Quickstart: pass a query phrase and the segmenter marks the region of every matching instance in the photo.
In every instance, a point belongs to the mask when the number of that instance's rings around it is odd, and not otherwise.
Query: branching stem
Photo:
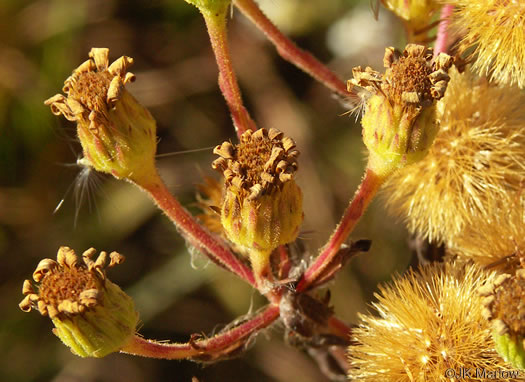
[[[267,37],[275,46],[279,54],[286,60],[290,62],[342,97],[356,97],[355,95],[347,91],[346,83],[342,80],[326,66],[319,61],[311,54],[301,49],[278,29],[266,16],[260,9],[254,0],[234,0],[234,3],[240,11],[256,25]]]
[[[248,130],[257,130],[256,126],[243,104],[242,98],[235,73],[232,66],[230,53],[227,36],[227,22],[226,15],[221,13],[217,14],[209,13],[203,13],[213,50],[219,71],[219,76],[218,83],[230,111],[238,137]]]
[[[186,359],[198,356],[219,357],[229,350],[234,349],[238,346],[242,346],[242,341],[248,338],[259,330],[268,326],[279,317],[279,308],[274,305],[270,305],[261,312],[234,328],[218,334],[210,338],[186,342],[188,343],[167,343],[148,340],[136,335],[132,339],[120,352],[141,356],[160,359]]]
[[[200,250],[210,258],[215,263],[234,273],[255,287],[256,285],[254,276],[249,266],[243,262],[223,243],[217,238],[213,236],[204,228],[193,217],[179,202],[169,191],[159,175],[155,174],[147,183],[137,185],[141,188],[150,196],[161,210],[169,217],[179,230],[182,235],[191,245]]]
[[[325,268],[337,254],[342,245],[354,228],[382,184],[384,179],[378,175],[368,167],[362,182],[340,221],[334,232],[327,243],[323,248],[320,254],[305,272],[302,278],[297,285],[297,292],[301,292],[308,288],[313,281],[321,274]]]

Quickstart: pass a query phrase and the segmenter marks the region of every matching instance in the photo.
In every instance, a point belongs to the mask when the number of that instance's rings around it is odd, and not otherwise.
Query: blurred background
[[[217,71],[203,22],[196,9],[181,0],[126,1],[112,0],[1,0],[0,5],[0,258],[0,312],[0,381],[30,381],[190,381],[194,375],[202,382],[221,381],[326,381],[313,360],[300,351],[283,344],[283,329],[277,324],[265,331],[243,357],[206,366],[186,361],[160,361],[115,354],[99,360],[77,358],[51,333],[52,322],[36,313],[26,314],[18,309],[22,284],[43,257],[54,258],[59,245],[68,245],[80,253],[90,247],[124,254],[127,262],[109,272],[109,277],[134,297],[141,316],[140,333],[147,338],[186,342],[192,333],[213,333],[239,316],[263,305],[265,300],[233,276],[188,251],[173,226],[141,192],[126,183],[95,174],[75,164],[81,153],[73,123],[52,115],[42,101],[61,91],[64,79],[86,58],[91,47],[109,47],[111,61],[123,55],[134,57],[137,81],[128,88],[152,113],[158,121],[158,154],[173,154],[157,159],[163,177],[174,194],[195,214],[196,187],[205,175],[216,176],[211,169],[212,147],[235,136],[228,111],[217,85]],[[274,47],[235,9],[230,20],[230,37],[233,60],[247,107],[260,127],[276,127],[295,139],[301,152],[298,180],[304,194],[305,223],[299,239],[310,257],[327,240],[359,183],[366,162],[358,123],[329,91],[277,56]],[[351,77],[351,68],[357,65],[381,68],[385,46],[404,47],[402,25],[382,8],[377,22],[369,0],[260,0],[263,9],[298,45],[311,51],[345,80]],[[371,252],[353,260],[329,286],[337,316],[348,323],[357,323],[357,313],[367,311],[378,283],[389,280],[394,272],[403,272],[411,260],[403,223],[387,216],[378,197],[351,237],[372,239]]]

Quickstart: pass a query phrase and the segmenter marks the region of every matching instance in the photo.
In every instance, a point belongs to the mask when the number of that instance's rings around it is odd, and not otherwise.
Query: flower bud
[[[34,282],[40,283],[36,292],[30,280],[24,281],[23,290],[25,297],[19,305],[22,310],[28,312],[32,309],[36,309],[43,315],[49,315],[55,326],[54,333],[77,355],[83,357],[103,357],[111,353],[118,351],[132,339],[138,322],[138,314],[135,310],[133,300],[116,285],[106,278],[105,271],[108,254],[102,251],[96,260],[90,259],[97,251],[92,248],[84,252],[81,261],[72,249],[65,247],[59,248],[56,261],[46,258],[39,263],[33,275]],[[113,251],[109,256],[109,268],[122,262],[125,257]]]
[[[247,131],[241,136],[239,144],[235,146],[228,142],[216,147],[214,151],[220,157],[213,162],[212,167],[223,173],[225,185],[220,211],[222,225],[227,237],[235,244],[244,248],[249,255],[256,274],[261,274],[267,268],[271,252],[279,246],[295,240],[303,219],[301,190],[294,181],[294,174],[297,169],[297,159],[299,152],[295,147],[294,141],[276,129],[261,129],[255,132]]]
[[[381,0],[384,6],[411,25],[413,29],[421,29],[427,26],[432,15],[440,6],[436,1],[432,0]]]
[[[50,106],[53,114],[62,115],[68,120],[77,122],[77,134],[82,145],[85,158],[95,170],[111,174],[119,179],[126,179],[143,184],[151,174],[155,173],[154,160],[156,149],[156,122],[147,109],[142,106],[124,87],[128,83],[135,80],[135,76],[127,71],[134,59],[124,56],[109,65],[107,48],[92,48],[89,54],[90,59],[81,64],[65,82],[63,90],[66,95],[58,94],[45,101],[45,104]]]
[[[506,274],[502,274],[492,281],[480,288],[479,294],[484,297],[483,301],[484,309],[484,317],[490,321],[492,328],[492,334],[496,345],[496,349],[503,359],[511,364],[516,368],[525,369],[525,306],[523,302],[525,301],[525,269],[519,269],[514,275]]]
[[[432,49],[410,43],[402,53],[392,48],[387,48],[384,56],[385,74],[381,74],[368,67],[364,70],[360,67],[353,68],[354,78],[348,81],[349,90],[356,86],[363,88],[366,92],[365,110],[361,121],[363,140],[369,151],[369,167],[380,175],[386,175],[406,165],[416,162],[425,156],[438,131],[438,125],[435,119],[435,101],[443,97],[449,80],[448,70],[452,64],[452,57],[442,53],[433,60]]]

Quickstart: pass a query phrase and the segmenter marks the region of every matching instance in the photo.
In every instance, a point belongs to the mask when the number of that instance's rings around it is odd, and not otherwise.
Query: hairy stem
[[[275,46],[278,52],[283,58],[296,66],[339,95],[345,97],[357,97],[352,93],[348,92],[346,83],[342,80],[326,66],[317,60],[314,56],[298,47],[273,24],[260,9],[254,0],[234,0],[234,3],[244,15],[250,19],[267,37]]]
[[[277,250],[279,255],[279,267],[278,275],[280,280],[287,278],[292,265],[290,259],[290,258],[287,247],[284,245],[280,245]]]
[[[436,56],[440,53],[446,53],[448,46],[448,28],[450,23],[450,19],[455,5],[446,5],[442,8],[441,12],[436,41],[434,48],[434,56]]]
[[[383,182],[384,178],[379,176],[368,167],[362,182],[340,221],[334,232],[316,260],[310,265],[297,285],[297,291],[300,292],[306,289],[320,275],[326,267],[337,254],[342,245],[354,228]]]
[[[132,339],[125,347],[121,349],[121,352],[139,356],[162,359],[182,359],[200,356],[220,357],[222,355],[227,355],[228,350],[233,350],[242,345],[242,341],[248,338],[259,330],[266,327],[276,320],[279,316],[279,308],[274,305],[270,305],[261,312],[248,320],[231,329],[218,334],[210,338],[197,340],[186,343],[167,343],[148,340],[136,335]]]
[[[231,57],[227,37],[227,25],[226,14],[203,13],[211,43],[219,71],[219,76],[218,83],[224,97],[228,106],[235,126],[236,132],[239,137],[247,130],[257,130],[256,126],[243,104],[241,93],[238,84],[231,62]]]
[[[244,263],[223,243],[217,238],[213,236],[202,226],[191,215],[178,201],[169,191],[159,175],[157,173],[153,175],[149,181],[139,185],[154,201],[157,205],[172,221],[176,226],[183,237],[193,246],[206,254],[212,261],[237,275],[252,285],[256,287],[254,275],[249,266]]]

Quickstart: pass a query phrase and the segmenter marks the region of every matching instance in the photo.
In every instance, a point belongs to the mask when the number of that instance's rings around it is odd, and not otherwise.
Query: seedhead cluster
[[[109,66],[109,50],[93,47],[87,60],[71,73],[61,93],[45,101],[53,113],[77,123],[77,134],[83,148],[83,164],[132,183],[145,192],[173,223],[189,245],[207,256],[213,263],[233,273],[267,298],[268,305],[238,320],[209,338],[195,333],[186,343],[160,343],[135,334],[138,318],[132,299],[105,277],[106,251],[93,261],[94,249],[86,250],[80,260],[72,249],[61,246],[56,260],[43,259],[32,276],[38,287],[26,279],[21,310],[36,309],[53,320],[56,334],[79,356],[101,357],[116,351],[148,357],[213,362],[241,354],[261,331],[278,321],[285,329],[286,342],[312,354],[332,380],[397,381],[451,381],[448,370],[478,369],[490,374],[525,367],[525,275],[524,271],[525,235],[525,99],[521,90],[525,83],[525,5],[515,0],[427,0],[381,1],[388,8],[403,19],[409,44],[402,50],[387,46],[383,60],[385,73],[357,66],[347,85],[319,61],[296,46],[271,23],[252,0],[186,0],[198,8],[204,18],[219,71],[219,86],[230,110],[238,142],[234,138],[215,147],[212,167],[221,178],[206,177],[198,202],[204,213],[194,218],[169,191],[155,167],[156,123],[152,116],[124,87],[136,77],[127,71],[133,60],[125,55]],[[280,130],[259,128],[245,108],[229,52],[227,34],[229,7],[234,5],[268,36],[281,56],[315,78],[340,97],[363,101],[362,134],[369,157],[362,182],[333,232],[313,260],[301,246],[293,246],[303,222],[303,193],[295,181],[299,154],[295,141]],[[429,246],[444,246],[443,262],[416,267],[386,286],[381,286],[372,305],[377,314],[361,314],[358,324],[350,325],[337,317],[337,307],[331,306],[329,292],[319,293],[317,289],[333,279],[355,254],[369,252],[370,240],[348,241],[350,235],[381,186],[390,211],[404,219],[411,234]],[[122,262],[123,257],[112,251],[109,266]],[[433,24],[428,19],[440,9],[441,17]],[[434,48],[429,31],[438,26]],[[418,262],[429,261],[421,255]]]

